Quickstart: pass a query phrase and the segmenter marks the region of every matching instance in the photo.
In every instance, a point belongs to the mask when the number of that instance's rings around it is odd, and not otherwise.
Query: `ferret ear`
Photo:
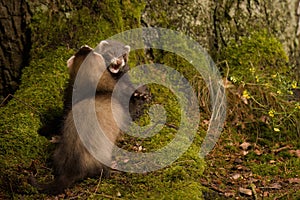
[[[105,49],[109,44],[109,42],[105,40],[104,40],[100,42],[95,49],[96,52],[103,52]]]
[[[100,63],[104,63],[104,67],[105,66],[105,62],[103,56],[100,54],[94,51],[93,52],[93,56],[95,59],[96,60]]]
[[[87,45],[84,45],[79,48],[82,49],[84,48],[92,50],[92,48],[91,47]]]
[[[74,57],[74,55],[70,57],[67,61],[67,67],[70,69],[74,62],[75,55]]]
[[[131,46],[127,45],[125,47],[124,45],[124,49],[128,52],[126,53],[129,53],[131,48],[129,47]]]

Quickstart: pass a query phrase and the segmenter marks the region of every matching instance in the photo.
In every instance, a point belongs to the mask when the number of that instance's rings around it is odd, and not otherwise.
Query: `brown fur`
[[[105,166],[93,157],[87,150],[81,141],[79,137],[74,123],[72,110],[70,111],[64,123],[63,134],[57,148],[54,153],[53,160],[55,172],[56,176],[54,182],[43,186],[41,188],[45,193],[58,194],[64,191],[64,189],[71,186],[75,181],[83,179],[83,178],[96,176],[101,174],[106,178],[109,174],[109,166]],[[111,99],[110,94],[105,94],[101,95],[97,95],[95,99],[96,114],[99,123],[105,135],[109,138],[112,143],[115,143],[120,131],[114,120],[111,109],[111,100],[116,108],[119,116],[123,116],[123,110],[117,101]],[[111,152],[112,150],[109,145],[104,145],[100,147],[102,153],[101,157],[108,162],[111,157]],[[92,99],[87,99],[80,102],[73,107],[73,109],[85,109],[87,103],[94,102]],[[93,124],[89,124],[89,119],[84,115],[81,120],[83,125],[84,125],[89,129],[93,129]]]
[[[83,51],[78,53],[72,59],[68,61],[71,81],[75,77],[81,64],[85,58],[90,59],[87,63],[96,66],[91,66],[92,71],[88,71],[86,75],[87,80],[93,82],[94,70],[102,70],[104,72],[98,84],[95,99],[87,97],[76,102],[72,109],[67,107],[66,110],[70,109],[64,121],[61,138],[53,156],[53,164],[55,175],[54,181],[48,184],[40,184],[36,182],[34,178],[31,178],[31,183],[43,192],[53,194],[58,194],[63,192],[65,188],[69,187],[76,181],[88,177],[96,176],[101,174],[105,176],[109,174],[109,166],[105,166],[93,157],[87,150],[80,139],[75,126],[73,116],[73,110],[79,110],[81,114],[85,112],[87,104],[91,103],[95,103],[96,114],[98,122],[104,133],[114,144],[120,133],[120,131],[114,120],[111,108],[112,103],[116,111],[120,122],[124,116],[122,107],[117,100],[112,98],[111,94],[117,80],[106,68],[105,62],[102,56],[89,49],[80,50]],[[112,146],[105,144],[101,139],[97,142],[101,149],[101,158],[105,160],[107,164],[111,161]],[[90,134],[96,134],[95,124],[91,124],[91,121],[88,116],[82,115],[80,118],[82,124]],[[65,100],[69,102],[70,104],[70,99]]]

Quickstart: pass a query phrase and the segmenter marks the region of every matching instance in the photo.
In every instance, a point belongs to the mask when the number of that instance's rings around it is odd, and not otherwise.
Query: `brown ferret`
[[[69,59],[67,63],[70,75],[70,87],[66,90],[65,105],[64,112],[67,113],[63,124],[61,137],[54,152],[53,159],[53,165],[55,177],[53,182],[46,184],[39,184],[32,176],[31,181],[32,185],[36,186],[42,192],[53,194],[59,194],[72,185],[75,181],[98,175],[108,176],[110,167],[103,164],[111,162],[112,151],[113,145],[120,134],[120,130],[115,120],[116,116],[118,122],[123,123],[125,119],[124,107],[120,104],[119,100],[112,97],[112,93],[116,83],[129,68],[127,63],[130,47],[121,43],[116,41],[107,40],[101,42],[94,50],[87,46],[82,47],[76,54]],[[71,103],[73,93],[95,84],[96,80],[96,93],[94,98],[89,94],[85,94],[81,95]],[[98,120],[94,123],[92,117],[87,110],[89,105],[95,105],[96,118]],[[81,67],[88,67],[85,71],[81,73],[83,81],[77,83],[75,79]],[[96,151],[97,159],[88,151],[85,145],[96,147]],[[97,75],[100,70],[103,73],[99,81]],[[79,131],[81,135],[78,134],[78,125],[75,127],[75,120],[79,125]],[[124,87],[124,89],[130,87],[130,83]],[[112,105],[114,108],[114,116],[112,110]],[[86,141],[83,145],[82,138]],[[74,82],[76,82],[75,87],[73,88]],[[76,118],[73,115],[77,113]],[[102,128],[99,129],[97,124]]]
[[[63,114],[54,117],[53,119],[43,120],[44,125],[38,130],[38,134],[45,136],[61,135],[63,123],[66,116],[70,110],[72,106],[72,100],[73,88],[76,76],[80,67],[82,63],[90,52],[94,51],[100,53],[104,57],[107,68],[112,69],[105,72],[106,74],[110,73],[112,77],[108,76],[103,77],[111,77],[105,81],[99,82],[104,84],[98,86],[97,92],[103,92],[108,89],[111,90],[114,86],[117,80],[125,74],[129,69],[128,63],[128,59],[130,48],[129,46],[117,41],[109,40],[105,40],[100,43],[94,50],[90,47],[86,45],[82,46],[67,62],[70,77],[66,88],[64,92],[64,98]],[[145,107],[145,103],[151,99],[151,96],[147,86],[142,86],[135,90],[134,94],[130,97],[129,110],[131,118],[134,120],[138,119],[143,113]],[[113,73],[113,68],[116,62],[121,62],[125,64],[117,73]],[[83,94],[77,99],[73,99],[74,103],[75,103],[83,99],[91,97],[91,94]],[[130,80],[126,80],[126,87],[129,88],[133,87]]]

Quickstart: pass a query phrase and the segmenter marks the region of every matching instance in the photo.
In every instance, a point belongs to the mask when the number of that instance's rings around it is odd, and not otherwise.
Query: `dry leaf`
[[[293,183],[298,183],[299,185],[300,181],[300,178],[292,178],[288,179],[288,180],[290,184]]]
[[[118,191],[116,195],[118,196],[116,197],[121,197],[122,196],[120,192]]]
[[[297,157],[300,158],[300,150],[292,150],[288,151],[292,154],[293,154]]]
[[[224,193],[225,197],[234,197],[235,193],[231,192],[226,192]]]
[[[261,122],[266,123],[268,122],[268,117],[264,115],[264,117],[263,115],[260,119]]]
[[[247,98],[246,98],[242,96],[241,99],[242,100],[244,104],[248,105],[248,101]]]
[[[226,79],[225,80],[223,79],[224,86],[226,89],[230,88],[234,88],[235,87],[232,83],[232,82]]]
[[[274,160],[270,160],[269,163],[271,164],[275,164],[277,162]]]
[[[269,197],[269,192],[265,191],[264,193],[263,191],[263,197]]]
[[[239,158],[236,158],[234,161],[234,163],[240,164],[244,162]]]
[[[141,152],[143,149],[143,147],[141,146],[138,147],[138,152]]]
[[[241,149],[245,150],[245,151],[249,149],[250,146],[251,148],[251,144],[247,142],[245,142],[241,144],[240,147]]]
[[[248,196],[252,196],[252,190],[240,187],[239,190],[240,193]]]
[[[255,152],[254,153],[259,156],[262,155],[262,151],[261,151],[257,149],[253,151]]]
[[[234,174],[232,177],[232,179],[236,180],[240,178],[241,176],[241,174]]]
[[[283,187],[278,183],[274,183],[270,185],[269,188],[272,189],[280,189]]]
[[[250,152],[248,151],[242,151],[242,155],[245,156]]]

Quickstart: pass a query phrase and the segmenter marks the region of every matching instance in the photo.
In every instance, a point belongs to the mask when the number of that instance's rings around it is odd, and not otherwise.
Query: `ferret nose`
[[[122,60],[121,59],[117,59],[116,62],[117,65],[121,65],[122,64]]]

